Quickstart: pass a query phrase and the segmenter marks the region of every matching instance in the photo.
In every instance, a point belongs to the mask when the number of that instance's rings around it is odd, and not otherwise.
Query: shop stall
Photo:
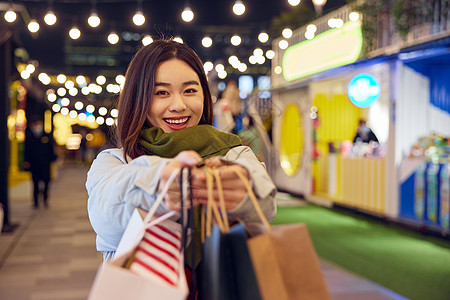
[[[345,7],[315,21],[317,32],[314,39],[305,39],[311,24],[296,30],[288,48],[283,50],[278,47],[281,40],[275,40],[276,57],[273,61],[273,139],[276,151],[272,176],[279,189],[304,196],[308,200],[331,204],[337,204],[378,216],[409,221],[418,225],[423,224],[438,230],[448,230],[449,208],[448,193],[448,139],[450,135],[449,108],[450,98],[448,38],[435,40],[419,47],[400,48],[369,57],[362,52],[362,33],[359,21],[348,17],[351,13],[351,7]],[[377,140],[363,141],[355,138],[360,120],[364,120],[375,135]],[[325,30],[323,25],[327,20],[340,17],[343,26]],[[427,157],[432,146],[441,154],[437,160]],[[412,155],[418,144],[422,145],[422,155]],[[439,135],[439,146],[436,139],[434,135]],[[428,140],[429,144],[422,143],[422,139]],[[433,52],[428,49],[439,48]]]

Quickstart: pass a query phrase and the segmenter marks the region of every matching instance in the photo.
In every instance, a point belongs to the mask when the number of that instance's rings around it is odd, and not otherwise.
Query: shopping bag
[[[100,266],[89,295],[89,300],[118,299],[186,299],[188,292],[184,270],[184,257],[181,246],[181,224],[170,220],[174,213],[172,212],[158,218],[152,217],[167,191],[169,186],[179,172],[173,173],[148,213],[141,210],[135,209],[119,244],[113,260]],[[165,239],[169,243],[164,243]]]
[[[241,300],[245,300],[250,299],[255,300],[262,299],[259,289],[256,277],[252,264],[247,246],[247,234],[244,225],[239,223],[229,227],[223,199],[221,192],[220,178],[217,172],[214,172],[218,186],[222,215],[219,212],[212,197],[212,179],[211,175],[215,170],[207,170],[208,200],[206,224],[209,228],[212,218],[207,217],[214,213],[217,224],[213,226],[211,230],[207,229],[207,236],[203,244],[202,255],[202,262],[200,266],[199,295],[199,300],[226,300],[230,299]]]
[[[296,300],[326,300],[331,299],[320,267],[318,258],[315,251],[305,224],[296,224],[271,226],[267,221],[253,192],[247,179],[237,169],[233,169],[236,173],[243,181],[247,188],[249,195],[266,231],[260,229],[263,233],[255,235],[247,239],[247,243],[251,259],[263,299],[268,300],[276,299],[281,300],[295,299]]]

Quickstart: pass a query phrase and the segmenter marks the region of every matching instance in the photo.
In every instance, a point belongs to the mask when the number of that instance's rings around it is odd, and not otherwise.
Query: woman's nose
[[[187,108],[184,100],[182,95],[178,94],[174,94],[173,97],[172,101],[168,110],[180,112],[178,111],[183,111]]]

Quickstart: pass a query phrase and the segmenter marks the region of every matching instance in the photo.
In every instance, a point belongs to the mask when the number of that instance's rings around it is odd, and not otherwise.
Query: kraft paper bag
[[[276,299],[279,300],[327,300],[331,299],[320,267],[318,258],[315,251],[305,224],[292,224],[290,225],[283,225],[271,226],[272,231],[261,234],[248,239],[248,247],[263,299],[268,300]]]

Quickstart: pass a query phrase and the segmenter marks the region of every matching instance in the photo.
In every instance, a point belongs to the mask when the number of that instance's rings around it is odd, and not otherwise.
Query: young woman
[[[219,131],[211,126],[213,106],[208,84],[201,60],[192,49],[185,45],[169,40],[158,40],[140,49],[133,58],[127,70],[124,88],[120,95],[118,107],[119,113],[116,135],[119,148],[105,150],[98,155],[88,172],[86,186],[89,195],[88,210],[90,221],[97,235],[97,250],[103,253],[104,261],[112,258],[133,211],[136,207],[149,210],[156,198],[159,191],[174,170],[180,167],[192,167],[192,184],[194,191],[194,205],[205,204],[207,200],[206,179],[202,164],[216,165],[235,164],[249,180],[267,218],[272,219],[276,213],[275,198],[276,189],[264,167],[255,156],[249,147],[243,146],[237,136]],[[226,206],[230,218],[237,217],[246,222],[259,221],[243,183],[234,172],[224,168],[220,168]],[[158,208],[157,214],[161,215],[171,210],[179,210],[179,187],[175,183],[170,189],[163,205]]]

